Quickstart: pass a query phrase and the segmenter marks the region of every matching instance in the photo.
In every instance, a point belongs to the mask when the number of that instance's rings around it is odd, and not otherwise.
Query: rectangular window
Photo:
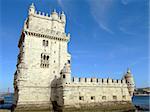
[[[63,75],[63,78],[65,78],[65,75]]]
[[[45,40],[43,40],[43,46],[45,46]]]
[[[46,46],[48,46],[48,39],[46,42]]]
[[[91,100],[95,100],[95,96],[91,96]]]
[[[102,96],[102,100],[106,100],[106,96]]]
[[[79,96],[79,100],[82,100],[83,102],[84,98],[83,96]]]
[[[113,96],[113,100],[117,100],[117,96]]]
[[[43,46],[46,47],[48,46],[48,40],[43,40]]]
[[[125,94],[124,96],[123,94],[122,99],[125,100],[126,98]]]

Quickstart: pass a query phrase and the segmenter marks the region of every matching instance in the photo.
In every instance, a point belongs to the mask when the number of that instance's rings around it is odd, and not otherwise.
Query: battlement
[[[30,15],[44,19],[56,21],[63,23],[64,23],[67,21],[63,19],[62,15],[62,13],[64,17],[65,16],[64,12],[59,13],[61,12],[56,13],[58,12],[52,12],[51,14],[39,11],[35,11],[35,12],[31,14],[29,12],[29,17]]]
[[[57,14],[56,10],[52,11],[51,13],[47,13],[39,11],[36,11],[36,9],[34,5],[33,3],[29,8],[28,12],[28,16],[25,22],[24,23],[24,27],[25,31],[27,29],[31,31],[35,31],[41,33],[51,32],[50,31],[53,33],[52,31],[54,31],[58,33],[61,32],[62,34],[65,33],[66,20],[66,16],[62,10],[62,12],[58,12]]]
[[[64,23],[66,22],[66,17],[64,13],[64,12],[59,13],[61,12],[57,13],[55,9],[54,8],[53,12],[50,13],[52,14],[45,13],[40,11],[36,11],[35,5],[32,3],[29,8],[29,10],[28,15],[31,16],[29,15],[37,16],[42,18],[49,19],[54,21],[58,21]]]
[[[82,84],[84,83],[87,84],[85,83],[92,84],[126,84],[126,81],[124,79],[120,80],[118,79],[104,78],[81,78],[73,77],[72,79],[72,83],[77,83],[80,84],[78,83]]]

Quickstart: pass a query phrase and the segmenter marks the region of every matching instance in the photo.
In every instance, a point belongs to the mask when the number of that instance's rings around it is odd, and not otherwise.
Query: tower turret
[[[62,12],[60,16],[62,22],[65,23],[66,23],[66,17],[63,11]]]
[[[54,10],[51,14],[51,16],[53,20],[57,20],[59,18],[58,14],[55,9]]]
[[[133,77],[131,73],[131,70],[128,68],[126,73],[124,77],[128,86],[128,88],[130,96],[133,96],[134,90],[135,89],[135,85]]]
[[[35,7],[33,3],[32,3],[29,8],[29,13],[28,11],[29,15],[36,13],[35,12]]]
[[[71,67],[69,62],[67,63],[65,63],[65,65],[61,72],[61,76],[63,83],[70,83],[71,81]]]

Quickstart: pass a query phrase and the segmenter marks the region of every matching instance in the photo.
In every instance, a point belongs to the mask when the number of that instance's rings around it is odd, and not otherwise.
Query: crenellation
[[[107,84],[107,79],[105,77],[103,80],[102,78],[102,83],[105,84]]]
[[[100,78],[98,78],[98,83],[101,84],[102,83],[102,79]]]
[[[112,79],[108,78],[107,81],[109,84],[112,84]]]
[[[46,13],[46,17],[49,17],[49,15],[50,14]]]
[[[87,79],[87,83],[90,83],[91,82],[91,78],[85,78]]]
[[[41,15],[46,16],[44,12],[41,13],[43,14]]]
[[[115,79],[113,79],[113,83],[117,83],[117,80]]]
[[[123,84],[126,84],[126,82],[124,78],[122,81]]]
[[[74,83],[78,83],[79,82],[79,78],[77,77],[73,77],[74,79]]]
[[[38,11],[38,15],[41,15],[41,11]]]
[[[84,83],[85,83],[85,78],[79,78],[79,82]]]
[[[118,80],[118,84],[121,84],[121,80]]]

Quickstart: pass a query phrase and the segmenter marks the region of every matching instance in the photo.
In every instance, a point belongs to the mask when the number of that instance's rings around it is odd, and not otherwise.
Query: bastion
[[[71,54],[68,53],[68,43],[71,37],[69,33],[66,33],[65,29],[66,25],[66,16],[64,12],[58,13],[54,10],[51,14],[46,14],[43,12],[37,11],[33,3],[29,8],[27,17],[24,23],[20,38],[18,45],[19,51],[17,63],[17,69],[14,75],[14,94],[15,92],[14,111],[16,112],[33,111],[40,111],[44,112],[48,111],[67,112],[81,112],[87,111],[92,112],[109,111],[126,110],[130,110],[134,109],[132,102],[132,98],[135,86],[133,77],[129,68],[125,74],[123,74],[122,79],[102,78],[82,78],[72,77],[71,68]]]

